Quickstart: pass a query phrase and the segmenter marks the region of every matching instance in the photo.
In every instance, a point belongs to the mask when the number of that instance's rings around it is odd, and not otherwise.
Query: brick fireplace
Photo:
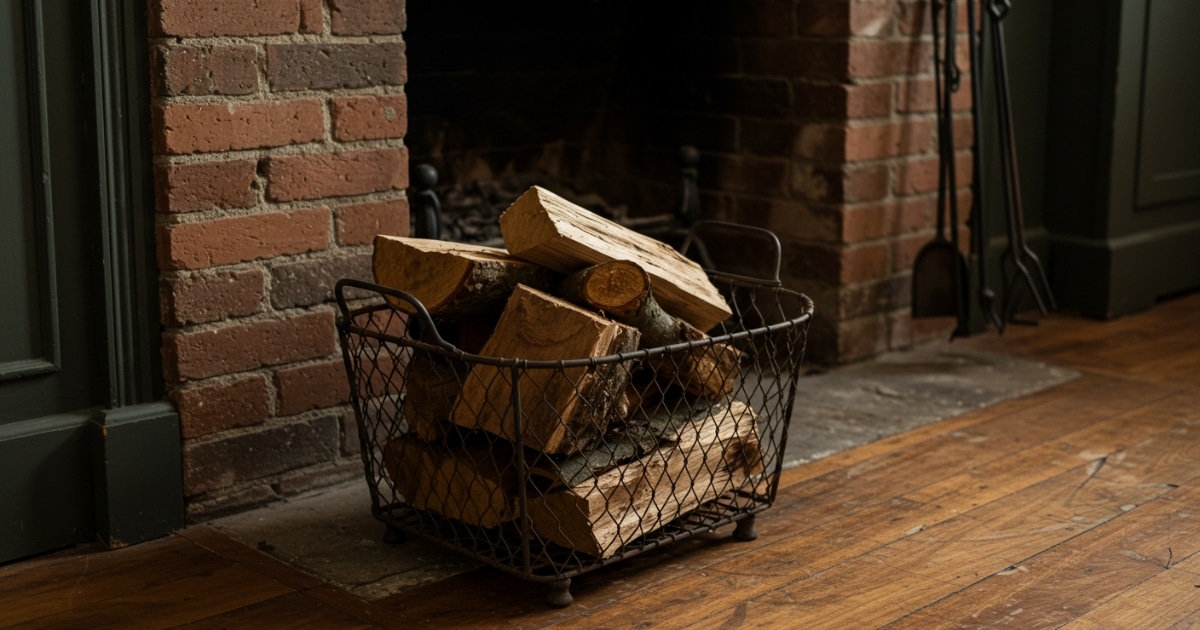
[[[926,4],[901,0],[743,0],[637,3],[627,0],[533,0],[523,3],[425,3],[405,9],[403,0],[149,0],[150,55],[165,379],[181,417],[188,515],[194,520],[360,474],[357,443],[335,332],[331,288],[337,277],[369,277],[370,238],[376,233],[407,234],[409,158],[439,167],[443,198],[482,188],[505,191],[544,181],[636,215],[672,211],[678,197],[679,145],[697,146],[703,217],[770,228],[783,240],[783,282],[814,297],[819,315],[810,334],[809,356],[819,363],[847,362],[948,333],[947,322],[908,318],[911,260],[931,234],[936,171],[932,66]],[[969,186],[966,147],[960,147],[960,186]]]

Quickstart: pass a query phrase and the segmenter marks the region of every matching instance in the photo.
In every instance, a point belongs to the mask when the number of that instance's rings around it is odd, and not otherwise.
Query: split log
[[[509,296],[519,283],[548,290],[560,279],[559,275],[541,266],[512,257],[503,249],[423,239],[378,235],[374,242],[373,267],[376,283],[408,293],[418,299],[433,316],[447,320],[493,318],[500,312]],[[416,312],[407,302],[389,297],[388,301],[394,307],[409,313]]]
[[[429,444],[407,434],[390,441],[385,448],[384,465],[397,493],[412,507],[483,527],[494,527],[519,517],[517,499],[520,476],[514,463],[512,447],[503,442],[485,443],[469,443],[457,446],[447,446],[441,443]]]
[[[449,417],[469,370],[468,364],[418,349],[408,365],[404,406],[405,417],[410,431],[426,442],[434,442],[445,436],[453,424],[449,422]]]
[[[545,453],[570,453],[580,450],[604,433],[629,379],[628,367],[619,363],[561,369],[531,369],[522,371],[519,384],[524,445]],[[630,352],[636,349],[639,334],[636,329],[604,318],[552,296],[522,285],[514,291],[481,355],[494,357],[534,360],[567,360]],[[511,370],[477,363],[472,368],[451,414],[453,423],[472,429],[481,429],[513,441],[517,438],[513,416]]]
[[[631,261],[611,261],[589,267],[568,276],[559,286],[559,294],[570,301],[605,312],[618,321],[636,327],[641,333],[641,348],[651,348],[707,339],[707,335],[686,322],[670,315],[659,305],[653,294],[649,275],[637,264]],[[731,394],[738,383],[741,353],[729,344],[711,344],[658,357],[652,360],[652,365],[669,380],[679,383],[689,393],[703,398],[717,399]]]
[[[667,311],[705,332],[731,316],[730,308],[699,265],[663,243],[605,219],[542,188],[534,186],[514,202],[498,219],[505,242],[511,255],[534,262],[562,273],[572,273],[585,267],[613,260],[631,260],[641,266],[652,278],[655,295]]]
[[[534,531],[542,538],[599,558],[615,556],[623,546],[739,486],[751,476],[764,470],[757,431],[757,419],[752,409],[740,401],[733,401],[702,410],[681,422],[679,416],[666,416],[663,436],[674,442],[599,475],[588,477],[570,489],[530,499],[529,514]]]

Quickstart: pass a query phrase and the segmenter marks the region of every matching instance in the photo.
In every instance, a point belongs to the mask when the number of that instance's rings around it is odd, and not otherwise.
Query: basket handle
[[[703,220],[695,223],[689,230],[679,249],[680,253],[687,255],[690,249],[695,249],[701,265],[709,273],[721,277],[767,283],[773,286],[781,286],[780,273],[782,254],[782,248],[778,238],[772,231],[761,228],[714,220]],[[753,276],[723,272],[717,269],[708,252],[703,237],[704,231],[715,231],[740,232],[744,234],[756,236],[770,244],[773,257],[773,266],[768,270],[769,275]]]
[[[441,337],[437,327],[425,306],[415,297],[405,292],[377,284],[354,279],[344,278],[337,281],[335,285],[335,296],[344,322],[350,322],[351,314],[345,293],[347,288],[357,288],[402,300],[411,306],[423,328],[431,338],[433,345],[456,354],[464,354],[461,350]]]

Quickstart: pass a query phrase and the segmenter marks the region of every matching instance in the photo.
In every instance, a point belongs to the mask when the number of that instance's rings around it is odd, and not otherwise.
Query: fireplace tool
[[[957,322],[951,338],[969,335],[968,310],[966,296],[967,265],[959,246],[959,232],[956,166],[954,152],[952,95],[959,89],[960,73],[955,62],[956,38],[956,0],[946,3],[945,18],[946,22],[945,47],[939,59],[938,51],[940,44],[937,3],[931,3],[935,56],[935,76],[937,109],[939,168],[937,202],[937,233],[933,241],[926,244],[918,253],[914,262],[912,307],[913,317],[956,316]],[[948,211],[950,239],[946,238]]]
[[[1027,288],[1042,315],[1057,306],[1041,261],[1026,242],[1012,114],[1005,46],[1002,22],[1011,8],[1011,0],[985,0],[990,19],[992,49],[995,67],[994,75],[997,103],[1002,168],[1004,180],[1004,195],[1008,241],[1007,247],[1001,257],[1001,268],[1004,275],[1004,316],[1006,321],[1023,324],[1037,324],[1032,321],[1015,319],[1015,313],[1020,303],[1018,290],[1023,286]]]
[[[1006,323],[996,312],[996,294],[990,287],[988,276],[987,254],[989,245],[986,207],[987,203],[983,178],[983,159],[984,155],[981,124],[980,105],[982,101],[982,63],[977,18],[981,17],[976,11],[977,0],[967,0],[967,11],[969,27],[968,34],[972,75],[971,88],[972,92],[971,111],[973,144],[972,177],[972,199],[971,232],[978,269],[978,302],[984,317],[1002,334]]]

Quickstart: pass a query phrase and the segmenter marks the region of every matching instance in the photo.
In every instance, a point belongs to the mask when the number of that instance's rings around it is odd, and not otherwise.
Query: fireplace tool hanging
[[[1020,288],[1026,287],[1042,315],[1057,307],[1042,263],[1027,243],[1025,234],[1015,135],[1013,123],[1009,78],[1003,28],[1003,21],[1011,9],[1011,0],[982,0],[987,3],[993,58],[1001,154],[1001,163],[1004,179],[1004,191],[1008,244],[1001,258],[1001,268],[1004,275],[1004,319],[1012,323],[1033,324],[1037,322],[1015,319],[1015,313],[1020,304]]]

